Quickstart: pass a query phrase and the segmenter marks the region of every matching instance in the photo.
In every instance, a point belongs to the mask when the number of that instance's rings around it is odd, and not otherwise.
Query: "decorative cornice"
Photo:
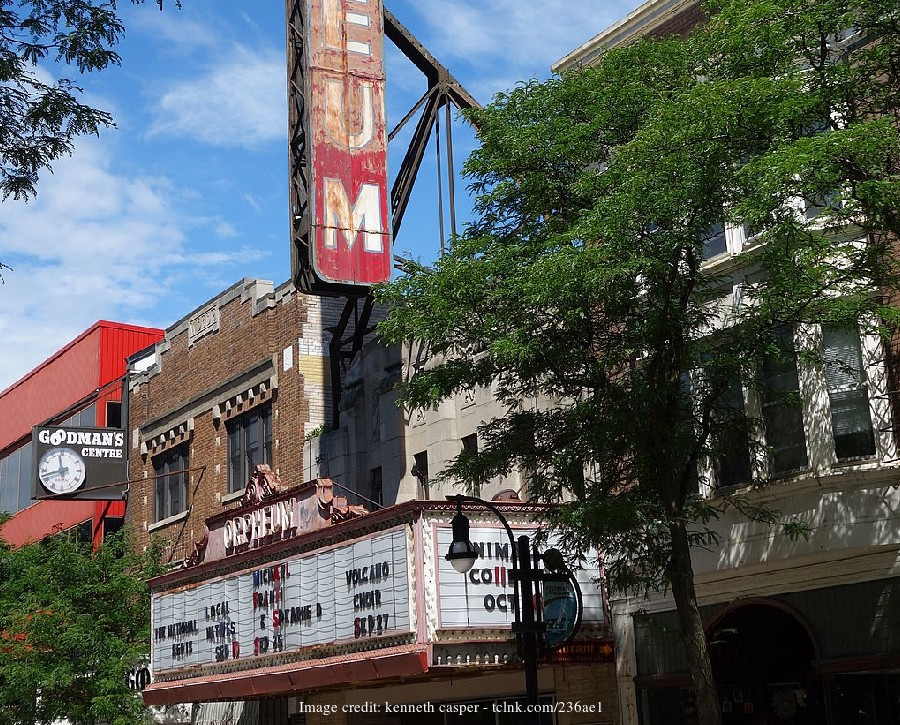
[[[148,455],[152,457],[160,454],[176,446],[189,440],[194,430],[194,418],[190,417],[158,433],[151,438],[141,440],[140,447],[140,451],[141,455]]]
[[[562,73],[568,70],[593,64],[605,51],[617,46],[626,45],[636,39],[651,34],[655,29],[690,5],[698,4],[699,0],[648,0],[633,11],[551,65],[551,72]]]
[[[179,407],[140,427],[138,436],[141,453],[154,455],[178,443],[173,438],[173,431],[184,431],[189,435],[194,426],[194,419],[211,410],[214,420],[228,419],[270,399],[278,385],[277,368],[274,355],[263,358],[226,382],[205,391]],[[161,441],[164,436],[169,442]]]

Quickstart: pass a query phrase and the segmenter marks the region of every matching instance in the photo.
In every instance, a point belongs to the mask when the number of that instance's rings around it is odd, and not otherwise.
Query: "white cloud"
[[[173,81],[155,103],[150,135],[167,135],[191,138],[210,145],[253,148],[268,142],[285,140],[287,134],[286,87],[286,73],[284,56],[273,50],[254,51],[236,43],[228,48],[227,55],[214,61],[205,72],[183,80]]]
[[[460,61],[488,71],[500,85],[478,82],[488,94],[511,86],[507,79],[513,74],[518,80],[527,80],[531,75],[546,76],[552,63],[623,16],[635,6],[633,0],[615,0],[605,3],[549,0],[539,3],[524,3],[519,0],[485,0],[475,3],[470,0],[406,0],[405,6],[422,17],[427,27],[427,33],[421,39],[442,62],[452,69]]]
[[[180,50],[192,51],[201,48],[211,48],[216,46],[220,40],[223,29],[216,21],[216,16],[190,17],[187,12],[173,8],[160,12],[145,4],[134,7],[123,5],[121,9],[127,20],[127,33],[138,31],[155,39],[160,47],[175,46]]]
[[[178,193],[167,179],[124,176],[113,168],[110,155],[102,140],[82,140],[74,156],[57,161],[53,174],[42,179],[39,197],[28,203],[5,201],[0,219],[0,260],[14,268],[3,273],[5,283],[0,286],[0,337],[3,353],[0,357],[0,389],[5,388],[100,318],[124,321],[155,319],[160,327],[171,323],[194,305],[198,296],[213,294],[222,287],[221,281],[243,277],[246,264],[265,255],[246,246],[230,251],[219,243],[214,254],[188,247],[188,231],[200,231],[208,237],[235,235],[234,226],[219,217],[189,217],[178,208]]]

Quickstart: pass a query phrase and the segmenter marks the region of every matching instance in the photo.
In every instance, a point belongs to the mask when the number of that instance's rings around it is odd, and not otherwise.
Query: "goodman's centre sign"
[[[34,480],[33,499],[64,498],[107,500],[117,500],[122,498],[127,481],[125,435],[123,430],[106,428],[82,428],[47,426],[33,427],[32,438]]]

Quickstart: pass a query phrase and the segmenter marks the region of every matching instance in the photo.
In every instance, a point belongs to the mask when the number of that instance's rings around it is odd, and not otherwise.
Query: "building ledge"
[[[187,518],[190,511],[186,510],[179,513],[161,520],[147,526],[147,531],[150,532],[160,529],[183,520]]]

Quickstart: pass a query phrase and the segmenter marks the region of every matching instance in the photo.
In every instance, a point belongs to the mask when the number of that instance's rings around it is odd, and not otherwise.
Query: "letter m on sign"
[[[318,202],[316,208],[312,254],[313,268],[318,278],[327,282],[362,285],[369,285],[389,280],[392,268],[391,243],[386,185],[367,180],[348,183],[344,174],[321,178]]]
[[[335,251],[339,245],[338,237],[343,237],[348,251],[352,251],[358,233],[362,232],[365,252],[383,253],[383,247],[380,205],[380,187],[375,184],[362,184],[356,200],[352,206],[341,179],[325,178],[325,216],[326,222],[324,246]]]

